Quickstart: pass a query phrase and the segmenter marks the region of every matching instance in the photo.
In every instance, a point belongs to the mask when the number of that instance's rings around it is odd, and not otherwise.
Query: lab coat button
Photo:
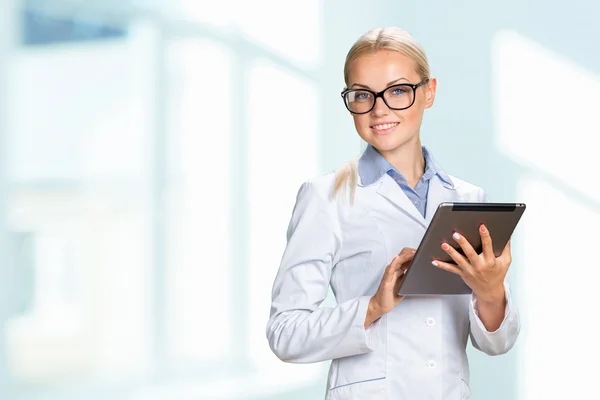
[[[434,360],[430,360],[428,363],[429,368],[433,368],[432,369],[436,367],[437,364],[436,363]]]
[[[435,324],[435,320],[432,318],[428,318],[426,322],[428,326],[434,326]]]

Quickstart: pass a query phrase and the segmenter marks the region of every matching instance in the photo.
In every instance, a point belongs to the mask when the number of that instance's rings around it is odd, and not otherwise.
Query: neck
[[[423,155],[421,142],[418,138],[415,142],[405,144],[395,149],[381,153],[382,156],[404,176],[410,186],[414,188],[423,175],[425,170],[425,160]]]

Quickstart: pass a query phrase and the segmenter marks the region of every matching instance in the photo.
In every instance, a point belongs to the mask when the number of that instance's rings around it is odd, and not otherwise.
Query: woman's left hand
[[[481,225],[479,231],[482,243],[482,253],[478,255],[471,245],[463,236],[458,233],[453,234],[454,240],[458,243],[466,256],[461,255],[457,250],[445,243],[442,244],[442,248],[454,261],[456,265],[436,260],[432,262],[435,266],[454,273],[460,276],[471,289],[480,301],[487,301],[491,302],[503,300],[505,295],[504,290],[504,280],[512,260],[510,249],[510,239],[499,258],[494,256],[491,237],[489,232],[484,225]]]

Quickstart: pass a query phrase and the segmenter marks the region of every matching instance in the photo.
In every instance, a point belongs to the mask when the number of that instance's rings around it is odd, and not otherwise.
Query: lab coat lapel
[[[412,203],[396,182],[389,175],[385,174],[382,179],[382,182],[377,191],[377,193],[385,198],[401,211],[409,217],[414,220],[424,228],[427,226],[425,220],[418,210]]]
[[[454,186],[441,180],[436,174],[430,180],[427,198],[427,203],[425,215],[427,225],[430,223],[440,203],[447,202],[452,202],[456,201],[456,191]]]

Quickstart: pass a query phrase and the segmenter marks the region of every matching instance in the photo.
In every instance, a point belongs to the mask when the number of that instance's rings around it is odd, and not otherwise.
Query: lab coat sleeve
[[[306,183],[300,188],[288,230],[287,243],[273,286],[270,316],[266,331],[269,344],[273,352],[283,361],[294,363],[308,363],[334,359],[373,351],[379,332],[379,320],[365,329],[364,324],[370,297],[364,296],[341,303],[334,307],[319,307],[327,295],[333,266],[337,261],[342,239],[334,203],[328,200],[318,193],[311,183]]]
[[[478,314],[477,307],[477,299],[475,295],[471,294],[470,305],[470,330],[471,342],[475,348],[489,355],[499,355],[507,353],[514,345],[518,337],[520,330],[520,319],[518,311],[513,303],[508,282],[505,280],[504,286],[506,302],[504,319],[499,327],[496,331],[490,332],[486,329]]]
[[[499,355],[504,354],[510,350],[514,345],[518,337],[520,330],[520,319],[518,311],[512,300],[510,288],[507,277],[504,282],[505,296],[506,300],[505,313],[504,318],[499,328],[492,333],[487,330],[479,317],[477,309],[477,297],[473,294],[471,295],[469,316],[470,322],[470,335],[473,346],[477,349],[489,355]],[[482,202],[490,202],[489,198],[485,192],[481,189],[480,198]]]

